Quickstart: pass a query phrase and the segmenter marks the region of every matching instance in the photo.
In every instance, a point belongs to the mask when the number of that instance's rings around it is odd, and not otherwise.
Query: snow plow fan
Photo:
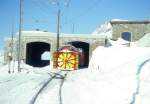
[[[66,70],[66,71],[70,70],[70,71],[78,69],[78,53],[76,52],[54,52],[53,55],[53,65],[54,69]]]

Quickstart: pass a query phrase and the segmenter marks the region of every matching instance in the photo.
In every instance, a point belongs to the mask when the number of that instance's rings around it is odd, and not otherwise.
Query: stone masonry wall
[[[26,59],[26,51],[27,43],[34,42],[43,42],[47,43],[51,45],[51,49],[50,50],[51,54],[56,51],[56,36],[47,36],[31,35],[32,36],[28,35],[27,36],[25,35],[22,36],[21,45],[21,59],[25,61]],[[61,36],[60,39],[60,47],[67,44],[68,42],[79,41],[88,43],[90,45],[89,54],[89,58],[91,57],[92,53],[93,50],[98,46],[104,46],[104,41],[105,39],[100,37],[88,36],[83,37],[77,36]],[[13,54],[14,54],[13,57],[16,61],[17,59],[17,38],[15,39],[16,41],[14,42],[14,46],[16,47]],[[9,48],[5,48],[5,60],[4,58],[5,63],[8,63],[8,56],[7,56],[10,50]],[[5,43],[5,47],[9,47],[8,46],[11,41],[11,39],[7,40]]]
[[[124,22],[111,22],[111,24],[113,28],[112,40],[113,38],[115,40],[120,37],[122,32],[130,32],[132,35],[132,41],[136,41],[140,39],[140,38],[144,36],[145,33],[149,33],[150,31],[150,22],[132,22],[134,21],[130,22],[126,22],[122,21]]]

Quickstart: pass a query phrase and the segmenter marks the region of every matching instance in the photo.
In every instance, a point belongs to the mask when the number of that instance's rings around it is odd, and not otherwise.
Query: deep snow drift
[[[106,48],[104,47],[99,47],[93,52],[92,57],[90,61],[89,68],[85,69],[82,69],[70,72],[69,73],[66,78],[62,88],[62,98],[63,104],[150,104],[150,62],[150,48],[125,47],[121,45],[113,45],[114,46]],[[0,68],[0,104],[32,104],[32,102],[37,93],[40,89],[48,80],[51,76],[50,74],[53,72],[58,72],[58,70],[53,70],[51,65],[43,68],[38,68],[32,67],[22,63],[21,65],[22,69],[22,73],[17,73],[17,61],[14,64],[14,73],[8,74],[8,64]],[[35,104],[59,104],[58,93],[60,79],[56,79],[51,83],[47,87],[38,97]],[[11,71],[13,68],[13,61],[11,64]]]
[[[148,33],[144,35],[141,39],[136,42],[137,46],[144,47],[150,47],[150,33]]]

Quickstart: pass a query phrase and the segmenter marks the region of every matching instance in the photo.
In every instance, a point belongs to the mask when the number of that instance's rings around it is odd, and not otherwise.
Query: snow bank
[[[1,67],[4,63],[4,53],[1,49],[0,51],[0,65]]]
[[[138,58],[146,56],[150,54],[150,48],[146,48],[134,47],[130,48],[132,47],[111,47],[107,48],[99,46],[94,52],[93,50],[93,54],[91,59],[90,62],[89,66],[93,68],[94,66],[94,68],[98,68],[98,66],[101,71],[109,71],[117,67],[119,66],[117,65],[122,65],[122,64],[131,62],[137,60],[138,60]]]
[[[137,46],[144,47],[150,47],[150,33],[148,33],[144,35],[141,39],[136,42]]]
[[[150,67],[150,61],[147,62],[147,64],[146,62],[144,66],[142,66],[142,69],[140,77],[140,86],[139,93],[137,97],[136,102],[135,104],[150,104],[150,98],[149,100],[150,96],[150,69],[149,71]]]
[[[109,85],[104,85],[103,87],[99,86],[99,88],[103,91],[98,93],[103,93],[99,98],[99,99],[103,98],[105,100],[100,100],[100,103],[105,104],[111,104],[109,103],[116,104],[133,104],[130,102],[135,102],[135,104],[149,104],[150,102],[148,98],[149,96],[150,98],[150,87],[149,81],[150,83],[150,78],[148,75],[150,74],[149,67],[150,69],[150,49],[148,48],[144,48],[116,47],[112,47],[106,48],[102,47],[98,47],[93,53],[92,59],[91,59],[90,63],[89,68],[93,70],[95,69],[100,71],[99,75],[101,79],[100,80],[100,84],[102,80],[103,81]],[[146,65],[142,63],[146,61],[149,62]],[[106,93],[108,94],[109,92],[109,95],[105,95]],[[140,66],[143,65],[142,67]]]
[[[108,46],[117,47],[129,47],[129,43],[131,47],[132,45],[133,47],[133,43],[132,43],[121,38],[118,38],[117,41],[114,41],[109,39],[108,42]]]

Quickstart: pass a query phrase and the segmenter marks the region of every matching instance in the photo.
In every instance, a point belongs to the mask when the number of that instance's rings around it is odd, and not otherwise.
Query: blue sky
[[[150,19],[150,0],[57,0],[60,1],[61,17],[61,32],[68,33],[83,33],[88,34],[92,32],[100,25],[112,19],[116,19],[135,20],[146,20]],[[56,22],[57,9],[58,9],[57,5],[53,4],[52,1],[58,1],[56,0],[24,0],[24,4],[23,9],[24,7],[23,18],[23,30],[34,30],[39,29],[43,31],[47,31],[56,32],[56,26],[57,20]],[[0,44],[0,48],[4,47],[3,46],[3,41],[4,37],[8,37],[10,36],[11,28],[13,22],[15,27],[14,30],[16,32],[18,31],[19,13],[19,0],[0,0],[0,40],[1,38]],[[70,5],[65,5],[66,2],[70,3],[68,4]]]

